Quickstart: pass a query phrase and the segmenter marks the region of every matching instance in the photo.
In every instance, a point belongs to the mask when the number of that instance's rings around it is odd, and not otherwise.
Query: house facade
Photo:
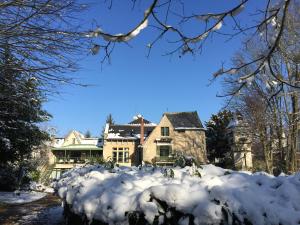
[[[206,152],[205,131],[199,118],[197,112],[180,112],[176,113],[164,113],[158,125],[154,124],[140,116],[135,120],[127,124],[121,125],[111,125],[107,124],[104,135],[103,156],[105,160],[110,158],[114,161],[121,165],[139,165],[142,161],[159,165],[173,165],[175,158],[173,157],[177,154],[181,154],[193,157],[199,161],[204,163],[207,161]]]
[[[112,160],[120,165],[127,166],[139,165],[142,160],[141,149],[141,143],[143,143],[143,140],[147,139],[148,137],[156,126],[157,125],[145,119],[138,115],[135,119],[127,124],[106,124],[104,133],[103,150],[103,156],[104,160]]]
[[[78,165],[83,165],[87,163],[98,159],[103,157],[103,151],[102,145],[99,138],[85,138],[85,136],[79,132],[73,130],[67,134],[65,138],[54,138],[49,158],[50,165],[53,165],[51,177],[54,178],[60,178],[61,173]]]
[[[174,160],[174,155],[178,154],[182,154],[186,156],[190,156],[194,157],[198,161],[204,163],[207,161],[206,150],[205,131],[197,113],[198,112],[178,112],[174,113],[164,113],[159,123],[150,135],[145,141],[143,145],[143,161],[160,165],[164,165],[173,164]]]

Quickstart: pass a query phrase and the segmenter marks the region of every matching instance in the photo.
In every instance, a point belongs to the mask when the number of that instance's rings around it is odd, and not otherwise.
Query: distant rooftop
[[[112,124],[114,125],[110,125],[108,131],[108,139],[124,139],[122,138],[129,139],[139,139],[140,137],[140,126],[137,126],[137,124],[123,124],[125,125]],[[148,123],[150,124],[145,124],[144,131],[145,137],[147,137],[152,131],[155,127],[157,125],[150,125],[153,123]]]
[[[141,124],[142,120],[142,117],[138,117],[140,118],[137,118],[127,124]],[[144,118],[143,121],[144,119],[144,124],[152,124],[150,121]]]

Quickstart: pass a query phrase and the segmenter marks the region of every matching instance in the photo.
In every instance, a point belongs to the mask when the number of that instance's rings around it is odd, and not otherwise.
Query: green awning
[[[78,145],[70,145],[56,148],[52,148],[52,151],[63,151],[67,150],[68,151],[72,150],[73,152],[73,150],[78,151],[91,151],[89,150],[94,151],[102,151],[103,149],[104,148],[93,145],[88,145],[80,144]]]

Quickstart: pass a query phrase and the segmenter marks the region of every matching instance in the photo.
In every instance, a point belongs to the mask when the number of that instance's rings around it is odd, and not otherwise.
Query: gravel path
[[[41,199],[34,202],[22,204],[10,205],[4,204],[0,204],[0,224],[3,225],[64,225],[63,212],[59,198],[49,193],[48,195]]]

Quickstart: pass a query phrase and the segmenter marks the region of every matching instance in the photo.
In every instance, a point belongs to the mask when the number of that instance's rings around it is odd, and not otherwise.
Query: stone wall
[[[164,115],[159,123],[146,140],[143,146],[143,161],[153,163],[155,158],[157,155],[157,146],[160,139],[165,138],[161,136],[161,127],[169,127],[169,134],[168,138],[171,140],[170,144],[172,149],[172,153],[178,152],[191,156],[195,157],[198,161],[202,162],[206,162],[206,149],[205,134],[204,130],[192,130],[176,131],[166,116]]]
[[[143,147],[143,161],[153,163],[157,153],[156,154],[157,148],[156,139],[162,138],[161,137],[161,127],[169,127],[169,129],[170,137],[174,136],[173,133],[173,127],[172,125],[165,115],[164,115],[161,120],[160,122],[155,128],[150,135],[145,141]]]
[[[204,130],[187,130],[183,131],[174,131],[174,142],[173,140],[174,144],[173,143],[174,148],[174,152],[177,152],[182,153],[186,155],[192,156],[200,162],[206,162],[207,157],[206,154],[206,143],[205,134]]]

